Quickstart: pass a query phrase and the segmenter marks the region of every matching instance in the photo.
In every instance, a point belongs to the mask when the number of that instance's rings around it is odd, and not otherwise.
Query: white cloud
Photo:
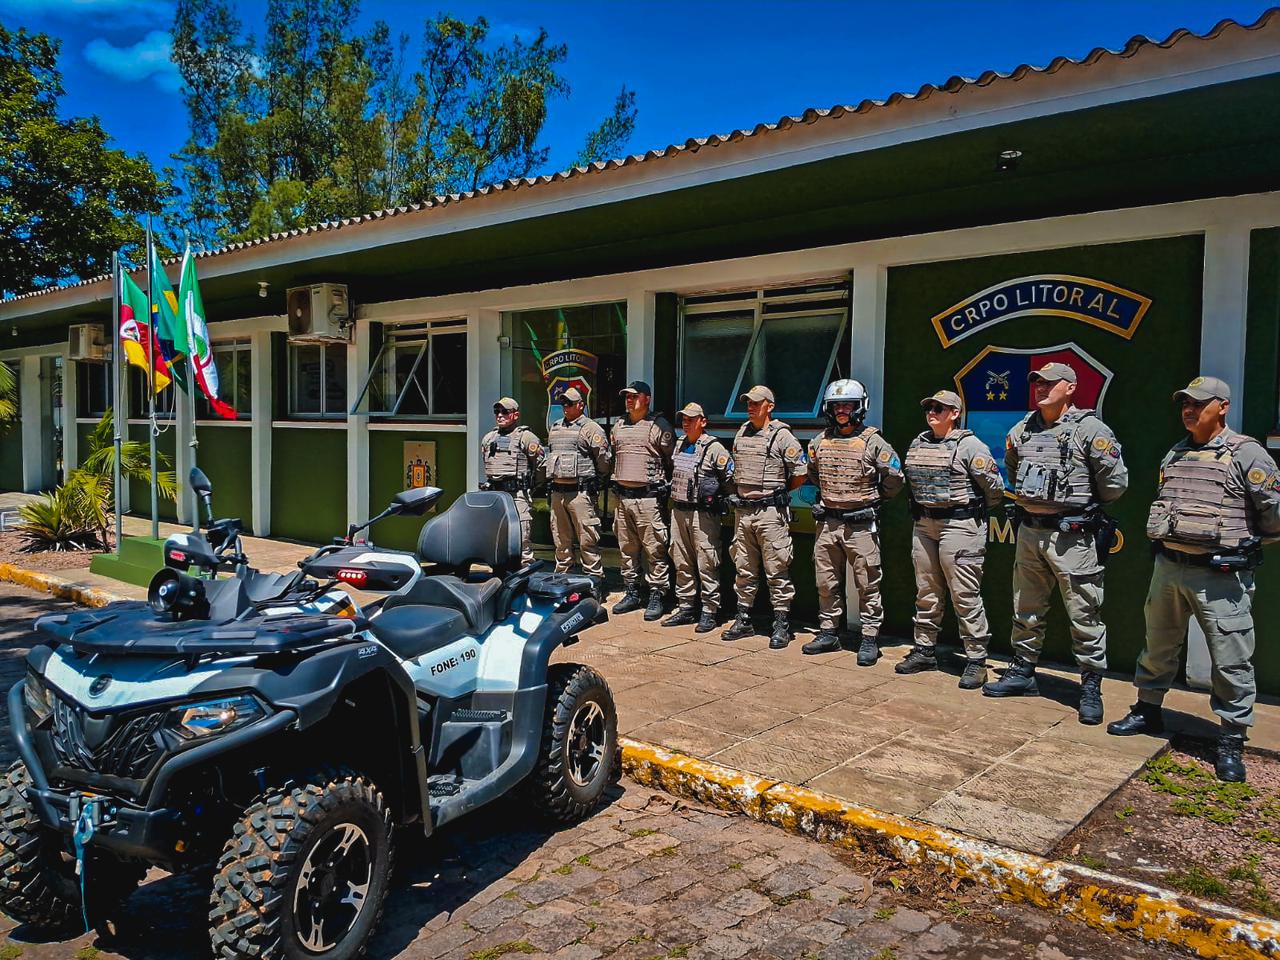
[[[152,78],[163,90],[175,92],[181,88],[181,80],[176,66],[171,59],[171,36],[167,31],[155,30],[150,32],[141,40],[131,46],[117,47],[102,37],[98,37],[89,42],[84,49],[85,58],[100,70],[118,79],[130,82],[137,82]]]
[[[106,17],[110,17],[123,25],[127,24],[171,22],[174,14],[174,4],[168,0],[0,0],[0,11],[28,15],[40,15],[52,18],[97,21]]]

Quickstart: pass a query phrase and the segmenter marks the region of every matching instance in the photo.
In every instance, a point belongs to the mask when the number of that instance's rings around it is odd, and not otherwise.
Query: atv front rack
[[[200,620],[174,621],[160,619],[144,601],[119,601],[100,609],[42,616],[35,622],[37,632],[56,643],[70,645],[77,653],[149,656],[180,656],[192,662],[211,655],[261,655],[282,654],[355,637],[357,624],[350,618],[322,616],[311,613],[281,613],[220,622]]]

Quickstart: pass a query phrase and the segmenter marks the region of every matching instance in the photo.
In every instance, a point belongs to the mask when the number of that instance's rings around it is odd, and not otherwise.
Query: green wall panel
[[[87,439],[94,429],[94,425],[87,423],[76,423],[77,445],[77,466],[82,465],[88,454]]]
[[[1196,374],[1199,356],[1203,243],[1199,235],[1147,242],[1085,247],[895,268],[889,271],[885,365],[885,430],[900,455],[925,424],[918,399],[942,388],[955,389],[955,375],[988,346],[1029,349],[1074,343],[1114,374],[1105,397],[1102,415],[1118,434],[1130,472],[1130,489],[1110,511],[1118,518],[1126,543],[1108,562],[1105,611],[1112,669],[1131,671],[1144,642],[1145,626],[1142,606],[1151,570],[1151,558],[1143,531],[1161,457],[1182,432],[1170,395]],[[930,318],[993,284],[1039,274],[1068,274],[1104,281],[1151,298],[1151,306],[1131,339],[1073,319],[1039,314],[1004,320],[943,348]],[[915,592],[909,548],[910,522],[903,497],[886,510],[884,530],[886,628],[893,634],[910,637]],[[993,542],[989,549],[983,586],[996,649],[1009,650],[1013,543]],[[1073,662],[1060,599],[1053,600],[1045,657],[1062,662]],[[949,610],[945,634],[954,639],[954,624]]]
[[[149,481],[144,480],[130,479],[129,484],[131,511],[132,515],[149,517],[151,500]],[[157,452],[168,459],[169,468],[173,470],[175,450],[176,432],[173,426],[169,425],[157,438]],[[177,522],[176,503],[161,496],[158,501],[158,516],[162,521]],[[127,437],[131,440],[147,445],[149,441],[149,427],[146,423],[136,424],[131,423],[128,428]]]
[[[345,427],[338,429],[274,428],[272,432],[271,522],[272,536],[318,543],[330,542],[333,537],[345,533],[347,521],[346,499],[347,435]]]
[[[253,531],[252,496],[251,433],[250,427],[201,425],[197,428],[199,444],[197,455],[197,463],[213,484],[213,508],[217,518],[239,517],[246,531]]]
[[[20,425],[16,420],[6,426],[0,428],[0,490],[17,491],[22,489],[22,454]]]
[[[445,508],[466,490],[466,433],[444,433],[407,430],[371,431],[369,442],[370,470],[368,515],[375,515],[388,505],[395,494],[407,487],[404,464],[404,442],[435,442],[436,476],[431,484],[443,488],[445,492],[437,507],[437,512]],[[416,517],[392,517],[379,522],[372,531],[371,537],[377,544],[402,549],[414,549],[425,518]]]

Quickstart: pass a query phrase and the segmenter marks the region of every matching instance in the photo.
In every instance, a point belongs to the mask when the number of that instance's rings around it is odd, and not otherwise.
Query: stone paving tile
[[[744,655],[742,651],[733,649],[732,645],[719,641],[692,640],[675,646],[665,647],[661,652],[662,656],[685,662],[708,666],[730,661]]]
[[[1037,773],[1046,772],[1069,777],[1077,777],[1109,784],[1126,779],[1144,765],[1145,758],[1113,750],[1104,745],[1083,743],[1068,739],[1038,738],[1025,744],[1003,758],[1004,763],[1031,769]],[[1125,738],[1111,737],[1112,742],[1121,741]]]
[[[633,731],[631,735],[641,741],[661,745],[667,748],[699,757],[708,758],[714,753],[741,741],[741,736],[713,730],[691,724],[678,719],[668,718],[648,724]]]
[[[914,816],[942,797],[945,791],[921,784],[868,773],[846,764],[814,778],[810,783],[813,788],[856,803],[892,813]]]
[[[767,649],[767,639],[761,648],[730,661],[733,668],[767,679],[789,676],[807,669],[809,665],[802,660],[780,656],[778,652]],[[731,645],[736,645],[740,641],[736,641]]]
[[[995,842],[1029,852],[1037,852],[1052,847],[1075,826],[1075,820],[1057,819],[997,801],[987,800],[957,792],[949,792],[918,814],[921,818],[967,835]]]
[[[990,766],[990,761],[983,756],[944,749],[929,739],[916,733],[907,733],[860,755],[856,765],[858,770],[870,776],[878,776],[932,786],[940,790],[953,789]]]
[[[717,699],[716,695],[692,685],[683,685],[667,680],[657,680],[634,688],[629,693],[626,705],[663,716],[670,716],[685,710]]]
[[[778,746],[809,753],[816,757],[837,761],[844,761],[884,742],[889,737],[885,732],[841,725],[814,715],[791,720],[758,735],[752,739],[764,745]]]
[[[1075,823],[1083,819],[1113,791],[1110,785],[1100,785],[1095,781],[1043,773],[1030,777],[1025,769],[1004,763],[1000,763],[974,777],[957,790],[958,794],[985,800],[995,800],[1024,811],[1040,814],[1051,819],[1069,820]]]
[[[709,757],[713,762],[735,769],[739,769],[797,784],[803,783],[836,765],[832,760],[801,749],[766,743],[753,739],[740,742]]]
[[[696,707],[676,715],[681,721],[744,737],[750,737],[795,718],[794,713],[750,701],[727,698]]]

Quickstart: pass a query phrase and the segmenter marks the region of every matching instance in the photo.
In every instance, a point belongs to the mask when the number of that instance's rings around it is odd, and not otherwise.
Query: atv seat
[[[456,610],[419,604],[403,604],[390,610],[385,610],[368,624],[375,638],[402,660],[410,660],[443,647],[471,632],[463,615]]]
[[[423,577],[403,596],[391,596],[383,603],[383,610],[410,605],[429,605],[456,610],[463,615],[472,633],[478,635],[488,630],[496,618],[503,580],[493,576],[482,580],[465,580],[453,575],[437,574]]]

